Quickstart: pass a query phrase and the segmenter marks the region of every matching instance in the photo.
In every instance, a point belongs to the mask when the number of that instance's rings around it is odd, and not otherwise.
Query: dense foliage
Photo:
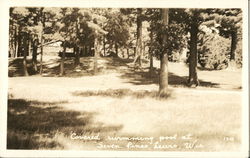
[[[27,69],[27,56],[32,55],[32,59],[33,73],[43,73],[43,47],[50,43],[61,41],[62,48],[60,54],[60,75],[64,76],[64,61],[67,56],[67,48],[73,49],[74,65],[74,69],[78,69],[81,65],[80,58],[87,56],[94,56],[93,61],[93,73],[98,73],[98,57],[102,56],[128,58],[133,57],[135,68],[142,66],[142,59],[149,59],[150,63],[150,73],[153,68],[153,57],[156,57],[161,62],[160,75],[164,67],[165,78],[167,81],[167,69],[168,61],[179,62],[181,57],[186,54],[187,62],[189,66],[189,78],[187,82],[189,86],[198,86],[199,82],[197,72],[197,66],[201,66],[207,68],[217,70],[224,69],[230,66],[242,67],[242,13],[241,9],[215,9],[173,8],[169,9],[165,8],[81,8],[34,8],[17,7],[10,8],[9,47],[9,57],[23,57],[23,69],[26,76],[30,74]],[[40,62],[36,61],[38,56],[40,56]],[[37,65],[40,65],[39,69]]]
[[[198,50],[198,61],[201,66],[204,67],[217,70],[218,69],[222,69],[227,67],[229,63],[230,53],[229,55],[230,45],[230,40],[218,35],[217,33],[211,33],[207,34],[203,33],[199,35]]]

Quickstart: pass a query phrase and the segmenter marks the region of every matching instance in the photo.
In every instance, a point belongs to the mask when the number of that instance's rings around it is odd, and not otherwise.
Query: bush
[[[242,40],[239,40],[237,44],[237,46],[235,56],[235,61],[238,68],[241,68],[243,63],[242,62],[243,58],[242,60]]]
[[[180,60],[180,53],[178,52],[173,51],[170,55],[169,53],[168,59],[169,61],[174,62],[179,62]]]
[[[223,69],[227,67],[229,62],[230,42],[230,40],[221,36],[220,37],[217,33],[213,33],[207,34],[204,33],[199,36],[198,49],[198,61],[201,66],[205,68],[213,69],[218,70]]]

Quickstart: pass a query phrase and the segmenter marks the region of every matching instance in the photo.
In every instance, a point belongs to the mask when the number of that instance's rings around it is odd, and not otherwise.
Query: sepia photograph
[[[245,148],[243,134],[245,130],[243,113],[246,103],[244,98],[248,82],[244,84],[243,74],[248,64],[244,58],[249,53],[244,50],[244,10],[240,7],[203,7],[199,8],[185,7],[168,7],[164,5],[160,7],[112,7],[40,6],[33,5],[8,7],[8,39],[8,49],[6,53],[7,71],[6,115],[6,142],[5,150],[10,151],[56,151],[123,152],[153,152],[167,154],[173,152],[187,153],[192,152],[242,152]]]

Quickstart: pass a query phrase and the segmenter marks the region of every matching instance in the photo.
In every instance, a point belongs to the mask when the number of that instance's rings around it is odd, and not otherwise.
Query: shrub
[[[180,60],[180,53],[175,51],[171,52],[172,53],[168,56],[168,60],[172,62],[179,62]]]
[[[235,56],[235,61],[238,68],[241,68],[243,63],[242,62],[242,40],[239,40],[237,44],[237,46]]]
[[[221,36],[216,33],[213,33],[207,34],[204,33],[199,36],[198,49],[198,61],[201,66],[206,68],[213,69],[217,70],[226,68],[228,65],[229,60],[230,44],[230,40]]]

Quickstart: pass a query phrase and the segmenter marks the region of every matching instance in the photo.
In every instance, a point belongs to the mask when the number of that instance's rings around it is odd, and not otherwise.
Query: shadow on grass
[[[132,63],[134,61],[131,59],[127,59],[107,57],[99,58],[98,59],[98,72],[96,75],[110,72],[111,71],[118,71],[122,74],[120,77],[129,81],[126,82],[136,85],[140,85],[159,84],[159,70],[155,69],[151,72],[149,72],[148,68],[135,69]],[[78,67],[80,71],[76,71],[74,63],[74,58],[69,57],[65,59],[65,77],[75,77],[92,76],[93,72],[91,64],[93,64],[93,57],[82,57],[80,65]],[[51,59],[44,63],[43,68],[44,76],[51,77],[58,77],[60,70],[60,57],[55,59]],[[13,60],[10,60],[9,65],[9,76],[12,77],[19,76],[23,76],[22,58],[18,58]],[[169,72],[169,85],[172,85],[174,87],[187,87],[187,82],[188,76],[179,76],[173,73]],[[200,86],[202,87],[219,88],[219,84],[202,80],[198,80],[200,81]],[[28,60],[28,69],[30,76],[36,72],[32,69],[31,60]]]
[[[147,90],[133,91],[129,89],[107,89],[107,90],[89,91],[77,91],[72,93],[72,95],[77,96],[87,97],[94,96],[112,97],[113,98],[122,98],[128,96],[140,99],[143,98],[147,97],[151,98],[160,99],[169,99],[167,98],[171,97],[172,91],[170,90],[168,94],[164,95],[159,95],[158,91],[149,91]]]
[[[101,124],[97,124],[97,125],[93,122],[93,118],[96,113],[88,112],[81,112],[70,110],[66,110],[55,105],[62,104],[66,102],[47,102],[29,101],[21,99],[8,99],[8,106],[7,129],[7,149],[63,149],[63,145],[54,137],[59,134],[69,136],[72,131],[76,131],[83,133],[90,132],[88,133],[107,132],[116,131],[120,130],[123,126],[104,126]]]
[[[122,70],[118,68],[125,66],[126,68],[130,62],[131,64],[133,61],[133,59],[123,59],[118,57],[114,58],[108,57],[103,58],[107,61],[105,64],[107,69],[109,69]]]
[[[65,73],[64,77],[75,77],[90,76],[94,75],[93,69],[93,62],[94,58],[92,57],[81,57],[81,62],[77,68],[74,64],[74,57],[67,57],[66,59],[65,57],[64,65]],[[96,74],[95,75],[101,74],[114,70],[120,70],[120,67],[127,66],[127,63],[130,63],[134,60],[130,59],[125,59],[109,57],[100,57],[97,59],[98,67],[98,73]],[[43,76],[46,77],[58,77],[60,73],[60,63],[61,59],[59,58],[53,58],[43,62]],[[9,77],[13,77],[24,76],[23,65],[23,58],[19,57],[14,59],[9,59]],[[32,61],[31,59],[27,59],[27,67],[29,75],[34,75],[39,74],[39,70],[35,72],[32,65]],[[40,64],[38,60],[37,63],[38,69],[40,68]],[[79,70],[81,71],[77,71],[77,69]]]
[[[218,71],[218,70],[211,68],[204,67],[200,66],[197,66],[197,69],[201,71]]]
[[[92,75],[89,70],[90,69],[90,65],[92,61],[93,60],[87,60],[79,64],[78,68],[82,69],[79,72],[75,71],[76,66],[74,64],[74,58],[72,57],[67,57],[64,62],[64,71],[65,73],[64,77],[77,77],[88,76]],[[62,59],[55,59],[51,60],[45,64],[44,65],[44,70],[43,68],[44,76],[47,77],[58,77],[60,73],[60,60]]]
[[[126,82],[136,85],[146,85],[155,84],[159,84],[159,70],[154,69],[153,71],[149,72],[150,71],[146,68],[138,71],[135,71],[131,69],[123,74],[122,73],[121,78],[129,80]],[[168,75],[168,84],[174,87],[188,87],[187,84],[188,77],[186,76],[179,76],[171,72],[169,72]],[[215,83],[202,80],[198,80],[200,81],[200,86],[202,87],[219,88],[219,83]]]
[[[77,77],[90,76],[97,75],[109,72],[115,70],[120,70],[120,67],[124,66],[128,66],[125,64],[131,62],[131,59],[124,59],[108,57],[99,57],[97,60],[97,68],[98,70],[96,74],[94,74],[93,69],[93,64],[94,58],[92,57],[81,57],[81,63],[76,67],[74,64],[74,58],[68,58],[70,57],[66,58],[64,63],[65,73],[64,77]],[[44,65],[44,73],[46,73],[46,76],[52,77],[56,77],[59,76],[60,68],[60,59],[56,59],[58,60],[51,61]],[[52,67],[51,64],[55,65],[57,66]],[[76,71],[79,70],[81,71]]]
[[[90,67],[90,62],[91,64],[92,60],[84,60],[84,62],[80,64],[81,69],[86,71],[77,72],[75,71],[74,58],[70,57],[67,57],[65,60],[64,64],[65,72],[65,77],[78,77],[92,75],[89,71]],[[43,63],[43,76],[46,77],[58,77],[60,72],[60,58],[56,58],[54,59],[50,59],[47,61]],[[23,58],[17,58],[13,59],[9,59],[8,74],[9,77],[13,77],[24,76],[23,63]],[[36,73],[32,65],[32,61],[31,59],[27,59],[27,66],[28,74],[31,75],[38,75],[39,73],[40,64],[38,60],[37,62],[38,70]]]
[[[9,63],[8,67],[9,67],[8,71],[8,75],[9,77],[13,77],[24,76],[23,62],[23,58],[17,57],[19,58],[11,59],[10,58]],[[27,59],[27,70],[30,75],[34,75],[36,73],[33,68],[32,65],[32,61],[31,59]]]
[[[92,65],[94,60],[93,57],[81,57],[81,63],[76,67],[74,64],[74,57],[66,57],[64,63],[64,67],[65,73],[64,77],[75,77],[90,76],[94,75]],[[58,77],[60,73],[60,63],[61,59],[59,58],[53,58],[43,62],[43,76],[46,77]],[[8,77],[13,77],[24,76],[23,63],[23,58],[19,57],[14,59],[9,59],[9,64],[8,69],[9,73]],[[99,58],[98,61],[98,73],[96,74],[95,75],[100,74],[101,74],[108,69],[116,69],[119,64],[124,65],[126,65],[122,63],[118,63],[120,62],[112,59],[114,58],[110,58],[106,57],[107,58]],[[27,64],[28,74],[31,75],[38,75],[39,73],[39,69],[36,73],[34,70],[31,59],[27,59]],[[37,63],[38,69],[40,68],[40,64],[38,60]],[[101,62],[105,60],[106,62],[104,63]],[[76,71],[79,70],[81,71]]]

